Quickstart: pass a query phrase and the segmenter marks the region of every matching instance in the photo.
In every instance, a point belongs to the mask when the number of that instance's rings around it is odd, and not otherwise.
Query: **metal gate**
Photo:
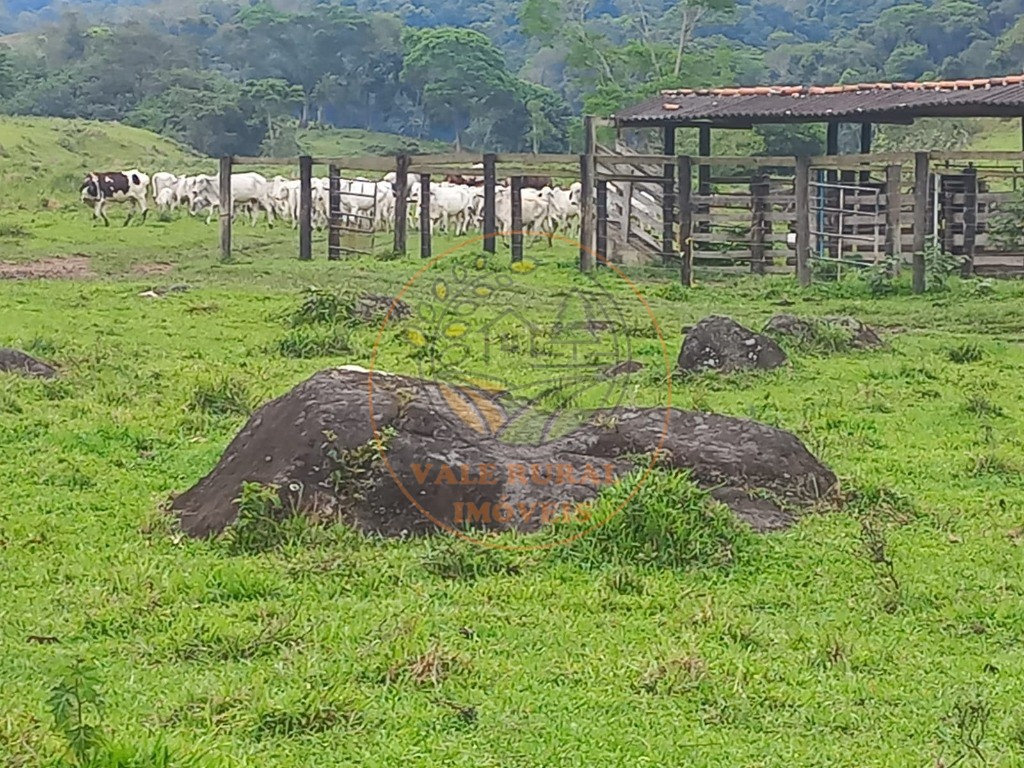
[[[343,256],[372,255],[376,254],[376,227],[378,219],[377,183],[367,180],[347,180],[341,178],[340,169],[331,165],[329,179],[328,253],[328,260],[338,260]]]
[[[811,258],[835,266],[836,277],[841,277],[842,265],[862,267],[877,264],[885,258],[886,248],[885,184],[866,181],[837,181],[834,172],[819,170],[809,183],[810,213]]]

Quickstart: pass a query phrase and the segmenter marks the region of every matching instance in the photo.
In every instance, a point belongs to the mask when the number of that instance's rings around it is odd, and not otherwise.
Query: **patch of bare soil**
[[[95,277],[96,273],[91,268],[91,260],[88,256],[80,255],[75,255],[64,257],[51,257],[29,262],[0,262],[0,279],[86,279]]]

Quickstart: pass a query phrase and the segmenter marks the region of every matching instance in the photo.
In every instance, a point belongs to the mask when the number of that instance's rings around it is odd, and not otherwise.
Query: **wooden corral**
[[[755,273],[794,272],[802,284],[810,283],[814,263],[833,265],[833,272],[886,262],[913,265],[915,289],[923,290],[926,252],[934,250],[964,257],[963,274],[1024,274],[1024,253],[1001,251],[990,236],[991,221],[1015,199],[1024,185],[1024,152],[923,152],[810,157],[718,157],[638,154],[621,145],[611,148],[596,143],[596,120],[587,120],[587,152],[580,155],[450,155],[343,158],[222,158],[222,198],[227,191],[223,176],[237,166],[298,165],[300,173],[299,257],[312,259],[311,180],[315,165],[331,166],[329,259],[354,250],[344,244],[354,228],[341,225],[336,201],[339,168],[383,174],[394,171],[396,202],[392,250],[406,253],[408,236],[405,190],[416,174],[425,191],[431,179],[458,174],[483,178],[483,249],[494,253],[498,234],[495,213],[496,189],[500,179],[509,179],[513,195],[512,255],[516,261],[524,257],[520,196],[524,177],[543,173],[581,179],[580,222],[580,269],[589,270],[605,261],[627,265],[660,264],[678,267],[684,284],[690,284],[694,266]],[[428,203],[420,206],[420,256],[431,256]],[[232,217],[221,214],[221,253],[230,258]]]

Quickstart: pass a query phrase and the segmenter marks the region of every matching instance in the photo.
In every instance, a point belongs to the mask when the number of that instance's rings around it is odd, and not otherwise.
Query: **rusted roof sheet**
[[[769,86],[670,90],[616,113],[613,119],[621,126],[649,123],[730,125],[764,123],[815,122],[833,120],[859,121],[931,117],[1024,115],[1024,74],[992,78],[925,82],[869,83],[837,86]]]

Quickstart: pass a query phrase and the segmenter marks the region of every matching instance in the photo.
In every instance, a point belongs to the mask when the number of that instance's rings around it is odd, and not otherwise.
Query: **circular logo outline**
[[[368,394],[371,429],[378,446],[378,452],[388,472],[398,488],[416,509],[440,529],[480,546],[509,551],[529,551],[550,549],[569,544],[601,527],[620,514],[646,483],[656,465],[658,456],[668,435],[672,406],[672,370],[666,342],[654,312],[634,282],[617,267],[579,242],[558,233],[533,233],[523,230],[522,237],[533,236],[553,237],[582,249],[595,259],[595,264],[612,269],[627,285],[644,307],[657,334],[665,364],[667,394],[663,427],[657,446],[651,452],[651,458],[640,479],[631,492],[612,514],[570,537],[558,541],[528,546],[514,546],[482,541],[441,520],[425,509],[397,475],[380,443],[381,435],[376,423],[373,398],[375,365],[383,335],[392,317],[394,304],[390,306],[375,338],[368,370]],[[469,245],[486,241],[485,235],[475,235],[459,242],[428,260],[402,287],[395,297],[395,302],[400,301],[413,284],[440,262]],[[493,237],[510,237],[514,232],[497,232]]]

